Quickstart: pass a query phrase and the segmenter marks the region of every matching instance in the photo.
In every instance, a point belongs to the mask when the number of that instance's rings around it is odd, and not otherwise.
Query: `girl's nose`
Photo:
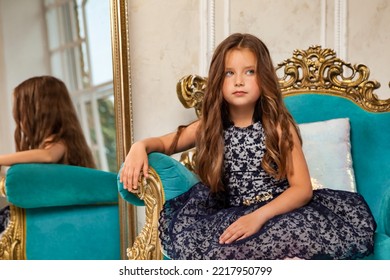
[[[237,75],[235,82],[235,86],[238,87],[244,86],[244,83],[242,77],[241,77]]]

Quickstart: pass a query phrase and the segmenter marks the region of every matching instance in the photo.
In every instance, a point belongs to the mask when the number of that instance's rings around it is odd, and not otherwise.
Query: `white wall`
[[[45,28],[41,10],[41,0],[0,0],[0,142],[0,153],[14,152],[13,133],[14,126],[12,115],[12,92],[14,87],[24,80],[35,75],[41,75],[49,73],[49,69],[47,57],[46,44],[44,40]]]
[[[134,132],[135,140],[149,136],[174,130],[179,124],[186,123],[194,119],[195,115],[190,112],[185,111],[176,97],[176,83],[184,75],[198,72],[199,57],[198,53],[199,45],[199,17],[197,0],[181,0],[167,1],[149,0],[129,0],[131,65],[134,119]]]
[[[6,151],[10,141],[8,136],[9,132],[9,125],[10,113],[8,104],[9,102],[9,96],[10,95],[6,94],[7,89],[5,75],[5,64],[4,38],[3,33],[2,14],[1,12],[4,8],[0,6],[0,153],[4,153]],[[0,5],[3,3],[0,1]]]
[[[46,58],[46,44],[44,40],[45,34],[44,20],[41,11],[41,0],[0,0],[0,153],[2,154],[14,152],[14,143],[13,139],[14,123],[12,115],[12,92],[14,87],[24,80],[32,76],[38,75],[49,74],[49,69],[48,62]],[[0,196],[0,208],[5,204],[5,199]],[[2,171],[4,174],[4,167]]]
[[[355,63],[362,63],[367,65],[371,71],[371,78],[378,80],[381,84],[381,88],[377,92],[379,97],[386,98],[390,98],[390,91],[389,87],[390,75],[390,0],[375,0],[371,1],[359,0],[351,0],[349,4],[348,15],[348,32],[347,36],[348,50],[348,60]]]

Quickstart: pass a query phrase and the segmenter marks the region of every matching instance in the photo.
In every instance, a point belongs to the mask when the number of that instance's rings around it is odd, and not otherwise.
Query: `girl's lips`
[[[239,96],[244,95],[247,93],[244,91],[237,91],[233,92],[233,95],[238,95]]]

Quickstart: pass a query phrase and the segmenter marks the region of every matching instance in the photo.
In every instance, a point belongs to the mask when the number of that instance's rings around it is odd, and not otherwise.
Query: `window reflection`
[[[116,161],[115,116],[113,98],[112,60],[110,34],[110,13],[109,0],[45,0],[45,15],[46,22],[52,74],[63,80],[67,85],[71,93],[76,106],[83,129],[95,157],[99,169],[113,171],[117,170]]]

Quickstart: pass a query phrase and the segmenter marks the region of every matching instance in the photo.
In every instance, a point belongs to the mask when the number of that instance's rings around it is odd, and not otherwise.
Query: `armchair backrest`
[[[375,217],[378,217],[382,199],[387,194],[390,184],[390,163],[389,159],[390,153],[390,129],[390,99],[380,100],[373,91],[381,86],[377,81],[369,80],[369,68],[361,64],[352,65],[338,58],[332,49],[321,49],[318,45],[305,50],[295,50],[292,57],[279,64],[277,68],[278,73],[282,72],[280,83],[287,107],[298,123],[305,123],[340,118],[349,118],[351,127],[351,148],[357,191],[364,196]]]

